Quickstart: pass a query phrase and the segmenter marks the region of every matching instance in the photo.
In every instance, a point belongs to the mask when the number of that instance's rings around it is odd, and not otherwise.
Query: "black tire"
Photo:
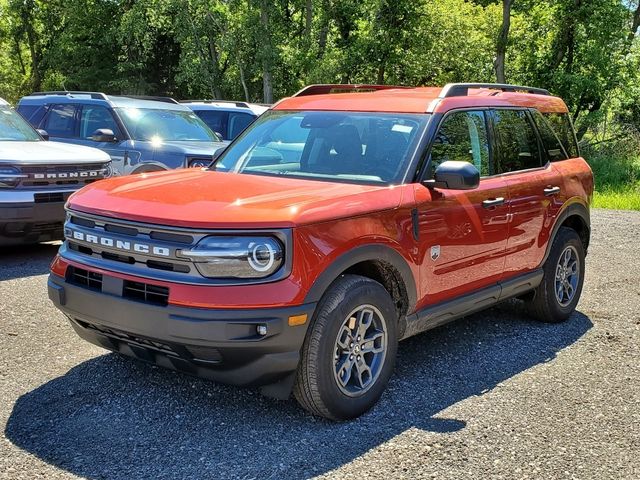
[[[534,292],[534,296],[529,302],[528,306],[531,314],[535,319],[547,323],[558,323],[567,319],[574,311],[580,298],[584,280],[585,266],[585,256],[584,247],[578,233],[571,228],[561,227],[553,241],[550,253],[543,267],[544,273],[543,280]],[[576,254],[578,262],[578,279],[572,299],[563,305],[556,295],[556,270],[561,256],[568,247],[572,247]]]
[[[294,388],[294,394],[300,405],[312,414],[334,420],[345,420],[357,417],[369,410],[378,400],[382,394],[394,369],[397,346],[397,314],[393,301],[386,289],[377,282],[365,277],[354,275],[344,275],[334,282],[325,294],[319,304],[303,345]],[[386,329],[386,347],[384,359],[380,361],[377,378],[372,377],[369,388],[357,396],[350,396],[342,391],[336,378],[336,342],[345,322],[353,311],[364,305],[375,307],[382,316]]]

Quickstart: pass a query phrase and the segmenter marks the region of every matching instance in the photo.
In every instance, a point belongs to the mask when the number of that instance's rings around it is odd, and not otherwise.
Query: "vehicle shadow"
[[[538,364],[552,360],[557,352],[574,343],[592,327],[590,318],[576,312],[568,322],[556,325],[538,324],[510,305],[497,307],[405,341],[400,345],[396,373],[381,400],[371,412],[351,422],[334,423],[308,415],[292,400],[284,402],[264,398],[255,391],[227,387],[157,368],[112,354],[105,355],[85,362],[18,399],[7,423],[5,435],[15,445],[51,464],[80,476],[90,478],[303,478],[318,475],[337,468],[409,429],[416,428],[444,435],[465,428],[467,419],[435,417],[444,409],[471,396],[481,395],[503,381]]]
[[[49,272],[49,266],[55,255],[60,247],[60,242],[52,242],[39,244],[19,246],[10,246],[0,247],[0,281],[45,274]]]

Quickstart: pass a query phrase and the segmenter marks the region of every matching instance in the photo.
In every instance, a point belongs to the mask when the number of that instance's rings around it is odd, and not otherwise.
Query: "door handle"
[[[550,196],[558,194],[560,191],[560,187],[558,186],[550,186],[546,188],[545,187],[544,192],[545,196]]]
[[[481,205],[485,208],[489,208],[502,205],[504,204],[505,200],[503,197],[498,197],[496,198],[484,200]]]

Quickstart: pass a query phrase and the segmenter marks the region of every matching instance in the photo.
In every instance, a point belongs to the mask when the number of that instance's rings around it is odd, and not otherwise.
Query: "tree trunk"
[[[312,31],[313,15],[313,0],[306,0],[305,15],[305,38],[310,44]]]
[[[240,75],[241,85],[242,85],[245,96],[245,100],[250,103],[250,97],[244,74],[244,70],[242,66],[242,64],[239,60],[238,65]]]
[[[631,30],[629,34],[629,42],[632,42],[640,26],[640,0],[638,0],[638,4],[634,12],[633,17],[632,23]]]
[[[268,104],[273,103],[273,97],[272,66],[271,55],[272,57],[269,27],[269,18],[268,14],[269,0],[262,0],[260,11],[260,20],[263,32],[262,60],[263,72],[263,101]]]
[[[510,16],[513,0],[503,0],[503,15],[501,28],[497,39],[496,48],[496,57],[494,63],[496,78],[498,83],[506,83],[505,72],[505,59],[510,27]]]
[[[329,29],[330,9],[330,5],[329,0],[322,0],[321,24],[318,36],[318,51],[317,58],[322,59],[325,53],[327,44]]]

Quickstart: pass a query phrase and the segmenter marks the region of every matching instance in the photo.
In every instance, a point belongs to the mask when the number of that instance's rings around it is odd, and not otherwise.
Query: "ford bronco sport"
[[[99,150],[86,147],[45,141],[42,135],[31,127],[6,101],[0,98],[0,246],[30,243],[63,239],[63,223],[65,219],[64,204],[70,195],[79,188],[106,177],[110,175],[110,160],[108,155]]]
[[[102,347],[174,369],[237,385],[258,385],[266,395],[287,398],[291,392],[309,412],[333,419],[350,419],[363,413],[378,401],[392,373],[398,341],[515,296],[525,300],[536,318],[548,323],[566,320],[574,310],[582,290],[590,231],[589,205],[593,188],[592,172],[579,153],[564,101],[541,89],[497,84],[450,84],[442,88],[335,85],[313,85],[276,104],[242,133],[208,169],[194,169],[107,180],[87,187],[69,199],[66,239],[51,267],[49,295],[81,337]]]
[[[200,167],[209,165],[215,152],[225,147],[225,143],[213,132],[187,107],[168,97],[118,96],[95,92],[79,92],[55,91],[51,92],[37,92],[20,99],[17,109],[34,127],[45,130],[52,140],[89,146],[102,149],[110,155],[113,161],[114,175],[159,171],[184,167]]]

